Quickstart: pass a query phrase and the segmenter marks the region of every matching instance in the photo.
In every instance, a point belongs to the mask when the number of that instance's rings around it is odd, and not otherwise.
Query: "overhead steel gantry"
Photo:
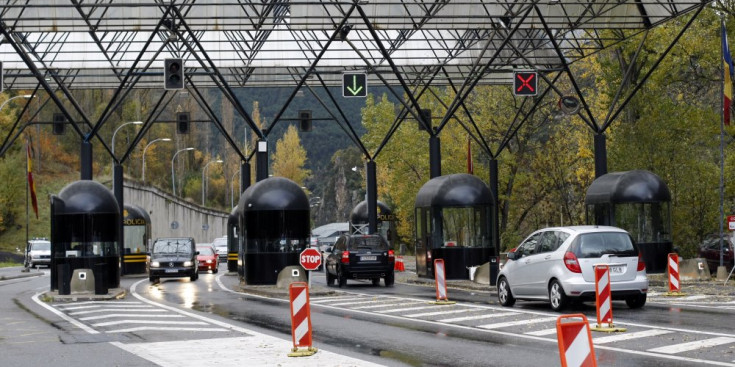
[[[578,114],[595,134],[597,176],[606,172],[604,131],[710,0],[544,0],[369,0],[353,1],[317,0],[252,0],[174,1],[152,0],[40,0],[34,1],[6,0],[0,7],[0,58],[4,66],[5,89],[43,91],[47,96],[42,108],[52,101],[82,140],[81,179],[91,179],[91,141],[96,138],[115,161],[115,192],[122,203],[122,164],[176,94],[169,91],[162,92],[138,135],[120,159],[113,154],[99,133],[106,123],[121,124],[113,115],[134,88],[162,89],[163,59],[177,56],[185,60],[188,90],[207,117],[215,124],[242,161],[241,190],[249,184],[249,161],[258,155],[257,180],[267,177],[267,151],[241,151],[198,89],[217,88],[266,147],[268,131],[282,119],[295,95],[303,88],[309,89],[359,148],[367,160],[369,231],[377,230],[375,159],[406,117],[415,119],[426,128],[429,138],[432,177],[441,175],[439,135],[448,122],[456,119],[491,158],[490,187],[497,201],[497,157],[547,93],[562,94],[554,84],[564,75],[570,80],[583,107]],[[660,24],[689,13],[689,21],[640,82],[625,97],[619,92],[601,124],[592,114],[570,68],[576,61],[643,33]],[[381,82],[400,102],[402,109],[378,148],[370,153],[352,127],[358,122],[345,115],[338,100],[327,88],[341,84],[341,74],[347,71],[362,71]],[[510,84],[513,69],[536,69],[547,85],[539,97],[525,100],[495,151],[491,148],[464,102],[477,85]],[[292,92],[267,129],[261,131],[234,94],[234,88],[273,86],[291,88]],[[422,115],[419,100],[425,95],[434,93],[431,87],[450,87],[456,97],[448,104],[436,127]],[[92,119],[71,94],[73,89],[114,89],[102,113]],[[28,124],[20,124],[19,116],[0,149],[3,154]],[[321,88],[327,92],[328,102],[319,98],[313,88]],[[67,98],[63,103],[57,93]]]

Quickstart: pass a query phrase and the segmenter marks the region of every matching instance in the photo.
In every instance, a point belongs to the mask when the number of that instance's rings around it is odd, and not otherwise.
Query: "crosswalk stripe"
[[[127,324],[164,325],[209,325],[208,323],[200,321],[184,321],[152,320],[119,320],[115,321],[112,321],[93,324],[90,326],[97,327],[104,327],[116,325]]]
[[[327,303],[335,301],[339,301],[347,299],[353,299],[360,298],[362,297],[350,296],[336,296],[334,297],[326,297],[310,299],[311,304],[312,303]]]
[[[82,302],[76,302],[68,304],[63,304],[57,305],[54,307],[62,308],[75,307],[81,305],[93,305],[97,304],[108,305],[141,305],[141,302],[131,301],[118,301],[120,302],[112,301],[86,301]]]
[[[228,331],[227,329],[221,328],[197,328],[175,327],[150,327],[146,326],[144,327],[138,327],[126,329],[113,330],[105,331],[105,333],[121,333],[128,332],[151,331],[210,331],[219,332]]]
[[[103,319],[107,318],[126,317],[145,317],[166,318],[183,318],[183,315],[169,314],[165,315],[155,314],[140,314],[136,315],[126,314],[106,314],[108,315],[91,316],[87,317],[79,318],[80,321],[86,321]]]
[[[433,305],[434,306],[427,306],[413,307],[396,309],[388,310],[384,310],[376,311],[376,313],[396,313],[406,311],[412,311],[426,309],[436,309],[437,306]]]
[[[465,313],[470,312],[475,310],[465,308],[465,309],[454,310],[450,310],[433,312],[421,313],[417,314],[405,315],[406,317],[415,318],[419,317],[432,316],[448,314],[459,313]]]
[[[672,331],[666,330],[661,330],[654,329],[650,330],[647,330],[629,333],[608,336],[596,338],[592,338],[595,345],[599,344],[603,344],[621,341],[641,338],[662,335],[672,333]]]
[[[551,329],[546,329],[524,333],[525,335],[538,336],[546,336],[556,334],[557,332],[556,328],[549,328]]]
[[[523,320],[513,321],[500,323],[481,325],[477,327],[487,329],[495,329],[512,326],[524,325],[538,323],[554,321],[558,318],[554,317],[548,317],[546,318],[542,318],[527,320]]]
[[[371,309],[387,307],[404,306],[410,305],[413,304],[419,304],[416,302],[409,302],[411,303],[404,302],[400,302],[398,303],[386,303],[375,305],[362,306],[356,307],[354,307],[350,308],[354,310],[365,309]]]
[[[68,307],[63,309],[63,311],[79,310],[86,309],[100,309],[105,307],[105,305],[86,305],[84,306]],[[148,305],[123,305],[127,308],[152,308],[152,306]],[[117,308],[121,305],[116,305]]]
[[[691,342],[683,343],[650,349],[647,352],[651,352],[667,354],[674,354],[693,350],[711,347],[726,344],[735,343],[735,338],[725,337],[719,337],[715,338],[700,340]]]
[[[96,313],[109,312],[128,312],[132,313],[141,312],[166,312],[166,310],[160,309],[97,309],[99,310],[78,311],[69,313],[69,315],[79,315]]]
[[[353,305],[370,304],[379,302],[383,302],[383,300],[371,300],[367,301],[355,301],[345,302],[335,303],[331,303],[330,306],[338,306]]]
[[[457,322],[465,321],[482,319],[500,317],[507,316],[511,316],[518,315],[518,313],[512,312],[504,312],[500,313],[492,313],[480,315],[453,318],[438,320],[438,322],[450,323]]]

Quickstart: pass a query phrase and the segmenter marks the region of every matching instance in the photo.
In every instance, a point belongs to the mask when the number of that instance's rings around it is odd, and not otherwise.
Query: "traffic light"
[[[187,112],[179,112],[181,113],[177,113],[177,117],[176,121],[177,127],[177,133],[180,134],[188,134],[189,132],[190,118],[190,114]]]
[[[515,96],[537,96],[537,71],[514,71],[513,76],[514,83],[514,87],[513,91]]]
[[[420,114],[422,118],[430,128],[431,126],[431,109],[420,109]],[[418,127],[419,131],[427,131],[427,129],[421,121],[418,121]]]
[[[164,59],[164,90],[179,90],[184,89],[184,69],[183,60],[179,58]]]
[[[63,135],[65,131],[65,126],[66,120],[64,114],[60,113],[54,113],[53,116],[53,134],[56,135]]]
[[[305,132],[311,131],[312,129],[312,114],[311,110],[301,110],[300,112],[299,110],[299,115],[300,131]]]

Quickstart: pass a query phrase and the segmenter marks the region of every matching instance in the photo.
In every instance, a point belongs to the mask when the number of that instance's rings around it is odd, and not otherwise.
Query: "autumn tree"
[[[282,139],[279,139],[276,143],[276,149],[273,155],[273,161],[271,169],[274,175],[287,178],[292,180],[303,187],[304,182],[310,175],[311,171],[304,168],[307,159],[306,155],[306,151],[301,144],[296,127],[291,124],[288,128]]]

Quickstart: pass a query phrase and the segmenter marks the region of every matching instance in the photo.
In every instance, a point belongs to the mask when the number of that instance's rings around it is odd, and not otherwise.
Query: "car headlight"
[[[210,259],[206,260],[207,265],[208,264],[211,264],[213,261]]]
[[[192,261],[185,261],[183,265],[185,267],[189,267],[193,265]]]
[[[160,263],[156,261],[152,262],[151,261],[150,267],[155,268],[159,267],[160,265]]]

